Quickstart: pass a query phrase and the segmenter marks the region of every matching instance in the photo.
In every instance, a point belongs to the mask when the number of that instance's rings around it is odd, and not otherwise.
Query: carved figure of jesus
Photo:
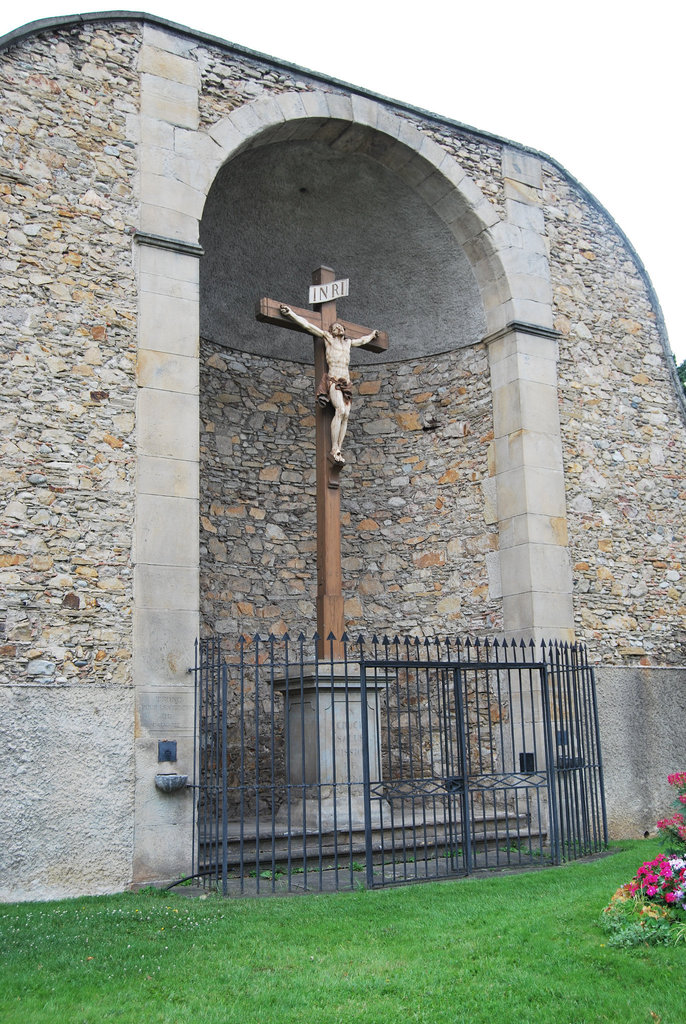
[[[279,309],[282,315],[292,320],[305,330],[324,341],[328,372],[324,374],[317,388],[317,401],[322,405],[331,404],[335,412],[331,425],[331,457],[336,463],[343,464],[342,445],[347,429],[352,399],[352,386],[349,376],[350,353],[352,347],[361,347],[377,339],[380,333],[376,330],[355,340],[346,337],[342,325],[336,322],[327,330],[322,329],[292,311],[289,306],[282,304]]]

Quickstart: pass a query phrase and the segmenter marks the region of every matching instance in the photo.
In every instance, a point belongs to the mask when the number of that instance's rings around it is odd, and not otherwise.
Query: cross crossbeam
[[[304,328],[281,314],[280,310],[281,302],[267,298],[263,298],[257,303],[255,317],[258,321],[302,333],[307,333]],[[334,322],[339,322],[344,329],[346,336],[354,340],[364,336],[369,333],[369,329],[339,318],[335,316],[335,301],[321,305],[334,305],[334,315],[329,324],[323,322],[321,311],[299,308],[294,306],[290,307],[294,313],[309,320],[324,330]],[[380,353],[387,351],[388,346],[388,334],[380,330],[376,340],[361,347],[373,352]]]

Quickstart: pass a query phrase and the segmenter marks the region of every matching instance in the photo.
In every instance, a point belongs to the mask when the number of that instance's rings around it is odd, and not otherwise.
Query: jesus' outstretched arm
[[[351,340],[352,347],[361,347],[370,343],[374,341],[378,338],[379,334],[379,330],[375,330],[364,336],[357,339]]]
[[[301,326],[305,330],[314,335],[323,338],[325,337],[325,332],[309,321],[295,313],[287,304],[280,304],[280,313],[284,316],[290,319]]]

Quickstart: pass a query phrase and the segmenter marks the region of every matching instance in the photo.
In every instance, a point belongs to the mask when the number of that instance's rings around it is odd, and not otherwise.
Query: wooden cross
[[[341,465],[328,457],[333,410],[330,405],[323,407],[315,400],[316,416],[316,496],[317,518],[317,630],[319,637],[319,657],[339,659],[345,654],[341,640],[344,630],[341,559],[340,478]],[[294,313],[308,320],[322,330],[328,330],[336,321],[342,325],[347,337],[357,340],[372,332],[368,329],[339,319],[336,314],[336,300],[332,299],[315,305],[315,311],[290,307]],[[263,297],[257,305],[256,320],[304,333],[305,329],[280,313],[281,302]],[[327,368],[325,345],[322,339],[314,336],[315,390]],[[312,273],[312,284],[316,286],[334,283],[335,275],[333,269],[323,266]],[[361,347],[377,352],[384,352],[388,346],[388,335],[380,331],[376,339]],[[332,634],[335,639],[333,643],[328,639]]]

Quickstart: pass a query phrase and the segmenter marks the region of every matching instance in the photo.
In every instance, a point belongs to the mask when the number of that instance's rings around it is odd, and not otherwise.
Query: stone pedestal
[[[287,680],[275,681],[275,687],[286,696],[288,750],[287,777],[291,802],[280,809],[277,821],[280,825],[289,824],[290,828],[323,831],[364,829],[363,722],[366,717],[370,779],[375,782],[381,779],[379,735],[379,691],[373,684],[366,686],[366,703],[362,701],[359,665],[320,662],[317,667],[306,666],[303,674],[293,674]],[[372,802],[372,825],[379,824],[378,799]]]

